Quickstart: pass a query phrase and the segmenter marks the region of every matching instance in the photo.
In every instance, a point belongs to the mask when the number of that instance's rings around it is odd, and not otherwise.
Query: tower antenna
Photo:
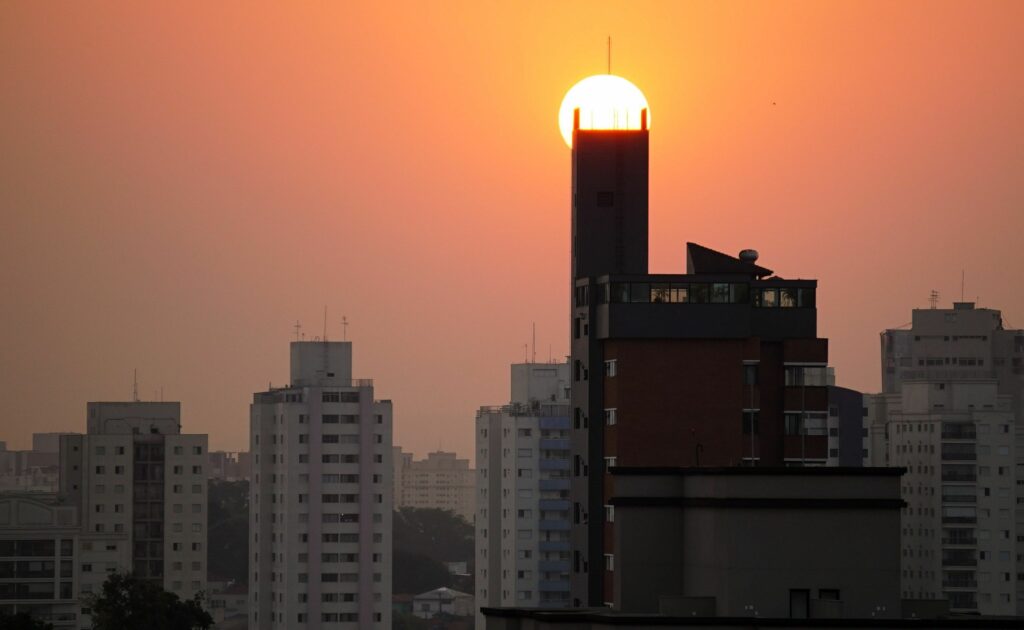
[[[293,327],[295,331],[295,340],[297,343],[300,339],[301,325],[298,319],[296,322]]]
[[[325,304],[324,308],[323,329],[323,334],[322,338],[325,343],[327,342],[327,307]]]
[[[933,289],[930,293],[929,301],[931,310],[935,310],[937,308],[937,304],[939,300],[939,295],[938,291]]]
[[[133,368],[133,402],[139,402],[138,391],[137,368]]]
[[[963,302],[965,298],[964,296],[965,294],[965,272],[964,268],[962,268],[961,281],[961,302]]]
[[[349,323],[347,319],[347,316],[343,316],[342,320],[343,332],[343,341],[347,341],[347,327]]]
[[[532,362],[536,364],[536,325],[534,321],[532,324],[532,344],[531,346]]]
[[[611,72],[611,59],[612,41],[610,36],[608,36],[607,41],[607,72],[610,76]]]

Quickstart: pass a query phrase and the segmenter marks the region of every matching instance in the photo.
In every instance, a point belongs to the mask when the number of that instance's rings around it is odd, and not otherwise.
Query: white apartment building
[[[290,385],[255,394],[251,410],[250,451],[253,456],[250,507],[250,627],[264,630],[310,628],[391,628],[392,436],[392,402],[375,400],[372,380],[352,379],[352,346],[350,342],[291,342]]]
[[[469,459],[459,459],[456,453],[440,451],[428,453],[426,459],[416,460],[412,453],[403,452],[401,447],[396,446],[393,453],[395,510],[405,507],[418,508],[433,508],[451,511],[473,524],[476,507],[476,485],[475,470],[469,466]]]
[[[568,362],[559,364],[525,363],[511,365],[511,402],[501,407],[481,407],[476,417],[477,498],[476,529],[476,627],[483,627],[484,620],[478,608],[504,606],[559,608],[569,604],[570,543],[569,366]]]
[[[883,393],[864,397],[870,433],[871,466],[904,466],[903,495],[901,588],[905,599],[948,599],[951,611],[989,615],[1024,615],[1024,427],[1020,406],[1024,391],[1024,331],[1004,329],[1000,311],[975,308],[972,303],[956,303],[953,309],[915,309],[910,330],[886,330],[882,335]]]
[[[206,480],[207,434],[181,434],[180,403],[176,402],[92,402],[87,404],[87,434],[60,436],[60,492],[63,502],[78,509],[80,524],[78,564],[80,594],[99,593],[108,573],[130,571],[142,578],[153,580],[185,599],[207,589],[207,484]],[[88,608],[83,608],[82,627],[89,627]]]

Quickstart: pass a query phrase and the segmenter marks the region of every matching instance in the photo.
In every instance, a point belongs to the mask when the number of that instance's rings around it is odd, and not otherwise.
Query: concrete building
[[[82,627],[79,621],[81,605],[79,601],[79,521],[76,507],[62,503],[56,494],[40,494],[0,493],[0,612],[9,613],[27,612],[35,618],[53,624],[56,629],[69,629]]]
[[[810,620],[815,628],[841,623],[843,627],[856,627],[856,620],[895,622],[905,613],[900,597],[899,529],[900,525],[900,469],[822,467],[638,468],[615,467],[609,472],[615,481],[606,520],[615,523],[612,552],[604,557],[615,607],[605,613],[593,609],[551,614],[543,619],[575,628],[602,627],[601,623],[646,627],[685,626],[700,627],[745,626],[748,618],[759,627],[801,627]],[[486,611],[487,627],[504,628],[511,618],[524,620],[522,628],[548,627],[530,623],[536,612],[518,608]]]
[[[572,485],[572,607],[614,605],[612,569],[606,569],[605,555],[611,553],[614,527],[604,516],[615,482],[606,472],[613,466],[635,467],[824,465],[827,461],[827,340],[816,336],[816,280],[783,279],[757,263],[757,253],[747,249],[736,258],[689,242],[686,248],[686,274],[650,274],[648,268],[648,130],[645,123],[637,130],[581,130],[577,113],[572,145],[571,327]]]
[[[62,433],[33,433],[32,438],[32,449],[25,451],[7,450],[5,442],[0,442],[0,491],[56,493],[59,485],[59,440]]]
[[[393,452],[395,510],[405,507],[418,508],[433,508],[451,511],[465,519],[468,523],[473,523],[475,508],[475,470],[469,466],[469,459],[459,459],[455,453],[440,451],[428,453],[426,459],[416,460],[412,453],[404,453],[400,446],[395,446]]]
[[[251,463],[251,455],[247,452],[210,451],[209,456],[209,479],[219,481],[241,481],[250,479]]]
[[[1024,424],[1021,412],[1024,393],[1024,331],[1006,329],[998,310],[978,308],[972,303],[955,303],[952,309],[915,309],[910,329],[888,330],[881,335],[883,393],[866,397],[873,465],[904,466],[909,470],[903,481],[903,497],[908,504],[902,515],[902,596],[923,599],[948,599],[951,611],[987,615],[1023,615],[1024,611]]]
[[[569,395],[569,364],[524,363],[511,365],[511,399],[509,404],[498,407],[481,407],[476,416],[477,501],[476,528],[476,600],[480,606],[566,607],[569,603],[570,529]],[[483,617],[477,616],[478,627],[482,627]]]
[[[250,505],[250,627],[268,630],[275,628],[391,628],[392,437],[392,402],[375,400],[372,380],[352,379],[352,344],[348,342],[291,342],[290,385],[254,394],[251,410],[250,452],[254,455]]]
[[[206,471],[207,434],[182,434],[179,402],[135,402],[90,402],[87,406],[87,433],[60,436],[60,493],[63,501],[79,510],[81,530],[79,540],[80,594],[99,593],[108,573],[132,571],[138,577],[154,581],[185,599],[207,588],[207,494]]]
[[[472,595],[454,590],[446,587],[443,587],[413,596],[413,615],[422,619],[430,619],[442,614],[460,617],[474,615],[474,600]]]
[[[864,401],[864,395],[860,392],[847,388],[828,385],[828,415],[827,419],[828,439],[828,456],[827,465],[848,467],[865,466],[870,462],[870,440],[868,436],[867,412]]]

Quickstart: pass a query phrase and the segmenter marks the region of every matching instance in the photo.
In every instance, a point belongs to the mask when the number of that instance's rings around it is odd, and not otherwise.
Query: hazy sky
[[[654,272],[683,272],[687,239],[731,253],[752,246],[779,276],[819,278],[819,325],[843,385],[878,390],[878,331],[904,324],[936,288],[945,304],[960,295],[961,268],[966,270],[966,296],[1002,310],[1009,323],[1024,328],[1024,2],[596,3],[106,3],[21,2],[0,4],[0,389],[4,402],[0,438],[24,448],[32,431],[84,430],[86,401],[130,398],[133,368],[138,368],[141,397],[182,400],[184,430],[209,433],[213,449],[245,449],[252,392],[287,382],[288,345],[297,318],[309,335],[321,334],[323,307],[329,307],[329,336],[338,339],[344,314],[355,346],[355,376],[376,378],[377,396],[394,400],[397,443],[420,453],[440,447],[472,454],[474,409],[508,399],[508,363],[522,359],[535,320],[538,359],[567,353],[570,157],[556,125],[559,100],[579,78],[605,71],[605,38],[613,36],[613,70],[639,85],[651,103],[651,259]]]

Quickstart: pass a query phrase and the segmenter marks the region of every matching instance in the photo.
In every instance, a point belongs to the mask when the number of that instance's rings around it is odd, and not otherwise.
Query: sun
[[[650,128],[650,112],[647,101],[641,90],[628,80],[618,76],[609,74],[589,76],[575,84],[566,94],[562,101],[559,113],[559,127],[566,144],[571,148],[572,142],[574,111],[580,109],[580,129],[641,129],[641,112],[647,108],[647,127]]]

